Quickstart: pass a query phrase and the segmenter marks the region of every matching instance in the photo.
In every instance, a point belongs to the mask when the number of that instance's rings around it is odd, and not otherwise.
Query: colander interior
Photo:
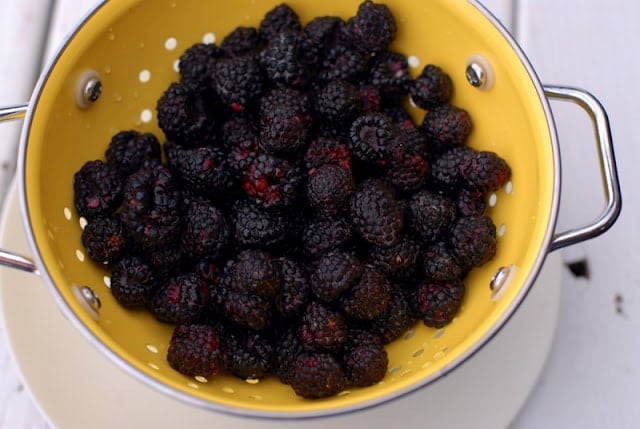
[[[209,379],[185,377],[172,370],[164,359],[172,327],[155,321],[148,313],[126,310],[116,303],[109,292],[109,271],[86,257],[80,239],[83,222],[73,207],[72,176],[87,160],[101,159],[112,135],[127,128],[154,133],[164,139],[156,123],[155,102],[169,83],[178,79],[178,58],[184,50],[195,42],[216,43],[238,25],[257,26],[264,14],[278,3],[259,0],[213,1],[185,0],[121,0],[103,4],[72,36],[40,82],[25,129],[22,151],[23,206],[28,214],[27,229],[37,251],[38,262],[59,303],[79,329],[122,366],[165,391],[199,405],[244,414],[278,416],[320,415],[370,405],[436,379],[477,349],[517,305],[532,282],[532,275],[543,259],[553,220],[555,172],[552,138],[541,97],[526,65],[501,33],[479,10],[466,0],[386,1],[397,19],[399,30],[393,49],[409,56],[411,71],[415,76],[428,63],[440,65],[451,75],[455,86],[453,103],[469,111],[475,123],[469,145],[498,152],[513,168],[512,182],[488,198],[488,212],[498,228],[498,253],[490,263],[471,272],[467,280],[467,291],[460,315],[444,329],[434,329],[418,324],[387,348],[391,364],[384,380],[373,387],[350,389],[325,400],[306,400],[296,396],[291,388],[270,377],[259,382],[222,375]],[[360,2],[349,0],[328,0],[320,2],[294,0],[288,1],[305,23],[317,15],[353,16]],[[493,67],[495,84],[485,92],[469,85],[465,76],[466,62],[473,55],[482,55]],[[98,73],[104,90],[96,103],[87,109],[78,108],[74,97],[79,77],[89,69]],[[97,320],[79,303],[72,288],[87,284],[98,294],[102,304]],[[488,286],[499,267],[515,267],[508,286],[497,300]]]

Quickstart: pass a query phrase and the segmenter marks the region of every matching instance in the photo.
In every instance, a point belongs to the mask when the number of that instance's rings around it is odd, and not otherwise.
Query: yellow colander
[[[369,388],[351,388],[334,397],[321,400],[304,400],[274,378],[251,382],[225,375],[205,379],[183,376],[170,368],[165,358],[172,327],[158,322],[148,313],[126,310],[114,300],[109,290],[109,272],[86,257],[80,240],[82,223],[74,208],[72,190],[73,174],[88,160],[101,159],[112,134],[128,128],[163,135],[157,126],[155,107],[157,99],[169,83],[178,79],[178,59],[182,51],[194,43],[219,41],[238,25],[257,26],[264,14],[278,3],[265,0],[115,0],[102,3],[78,26],[41,77],[28,108],[3,109],[4,117],[18,116],[27,110],[19,157],[18,183],[24,220],[35,263],[3,252],[3,264],[38,272],[43,277],[64,313],[91,342],[129,373],[160,390],[195,405],[242,415],[277,418],[323,416],[376,405],[432,383],[474,355],[508,320],[530,289],[549,251],[603,233],[616,219],[620,209],[620,197],[606,114],[595,99],[583,90],[543,87],[515,42],[493,17],[476,2],[465,0],[386,0],[398,22],[398,35],[391,48],[408,56],[414,76],[428,63],[438,64],[450,74],[456,87],[453,103],[469,111],[475,122],[469,145],[501,154],[513,169],[512,181],[488,198],[488,211],[498,229],[498,250],[494,260],[469,274],[462,310],[451,324],[440,330],[418,324],[388,347],[389,370],[383,381]],[[573,101],[583,107],[594,121],[604,179],[607,206],[592,224],[559,234],[554,232],[559,200],[560,163],[555,128],[546,97],[550,95]],[[289,0],[303,22],[320,15],[353,16],[358,8],[359,0]]]

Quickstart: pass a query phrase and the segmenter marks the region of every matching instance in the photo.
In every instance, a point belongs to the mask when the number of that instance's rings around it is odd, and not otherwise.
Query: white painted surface
[[[548,428],[632,428],[640,426],[640,408],[634,402],[640,394],[640,320],[638,315],[640,275],[634,268],[640,231],[635,225],[639,209],[633,193],[640,153],[636,143],[640,131],[635,124],[636,77],[640,75],[640,65],[632,49],[640,40],[636,17],[640,15],[640,4],[634,0],[618,0],[614,3],[597,0],[582,0],[579,7],[571,0],[514,0],[517,36],[543,82],[571,84],[587,88],[602,100],[611,118],[625,200],[623,213],[617,225],[605,236],[564,251],[565,260],[588,257],[591,271],[590,280],[576,279],[567,273],[563,278],[561,313],[554,344],[545,370],[536,389],[511,429]],[[58,0],[54,3],[43,0],[2,0],[0,7],[0,106],[27,100],[37,74],[42,50],[50,54],[95,0]],[[600,211],[599,184],[590,124],[576,108],[553,104],[559,126],[564,171],[563,194],[559,227],[575,226],[587,221]],[[47,428],[47,424],[26,392],[0,332],[0,429]],[[1,124],[0,129],[0,166],[7,164],[8,168],[0,168],[0,192],[4,194],[15,158],[18,128]],[[512,2],[508,0],[484,0],[485,4],[509,27],[512,23]],[[42,37],[50,17],[49,8],[53,3],[54,8],[47,44]]]
[[[515,428],[530,429],[542,427],[545,420],[554,428],[640,428],[640,409],[635,402],[640,395],[640,275],[637,262],[640,244],[638,184],[640,178],[638,169],[640,132],[635,112],[638,94],[637,84],[640,73],[640,64],[633,48],[640,40],[640,29],[637,25],[640,3],[634,0],[617,0],[613,2],[593,0],[574,1],[540,0],[522,0],[520,4],[517,26],[520,40],[543,82],[572,84],[588,89],[598,97],[608,110],[618,160],[623,196],[623,210],[618,222],[606,235],[565,251],[565,260],[586,256],[590,263],[591,275],[589,281],[565,274],[559,321],[555,341],[545,372]],[[557,106],[556,110],[559,127],[565,177],[560,219],[561,227],[578,225],[598,213],[602,206],[590,124],[575,107]]]

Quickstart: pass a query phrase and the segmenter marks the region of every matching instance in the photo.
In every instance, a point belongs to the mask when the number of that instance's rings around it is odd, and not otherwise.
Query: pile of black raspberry
[[[111,270],[113,297],[126,308],[146,309],[161,322],[176,325],[168,350],[168,364],[185,375],[209,377],[221,372],[242,378],[278,377],[303,398],[320,398],[334,395],[348,387],[364,387],[380,382],[387,372],[388,359],[384,345],[398,338],[416,321],[437,329],[453,321],[464,300],[466,274],[491,259],[496,251],[496,229],[486,210],[485,197],[511,180],[510,165],[496,153],[476,150],[466,144],[473,127],[468,111],[452,103],[453,82],[444,70],[430,63],[412,77],[405,55],[391,48],[398,27],[388,6],[365,0],[348,20],[333,16],[317,17],[305,25],[286,3],[273,8],[256,27],[240,26],[224,38],[221,46],[200,43],[188,48],[180,58],[180,75],[157,100],[157,117],[162,137],[127,129],[113,136],[102,160],[88,161],[74,176],[75,208],[88,222],[82,237],[88,255],[100,266]]]

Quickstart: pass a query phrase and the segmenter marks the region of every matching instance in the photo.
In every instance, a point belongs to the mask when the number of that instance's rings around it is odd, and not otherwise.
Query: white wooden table
[[[545,370],[527,403],[512,425],[511,429],[562,428],[635,428],[640,427],[640,340],[640,274],[635,260],[640,253],[640,229],[634,224],[640,216],[640,208],[634,194],[640,182],[638,142],[640,131],[636,124],[637,91],[635,85],[640,75],[640,63],[632,48],[640,42],[640,29],[637,25],[640,5],[636,0],[583,0],[579,3],[567,0],[484,0],[485,4],[513,31],[544,83],[561,83],[584,87],[598,96],[607,109],[611,120],[623,190],[624,208],[618,223],[604,236],[564,251],[564,259],[568,262],[584,258],[589,262],[589,279],[573,277],[567,270],[563,277],[561,311],[555,339]],[[3,0],[0,4],[0,106],[27,101],[42,63],[95,0]],[[594,173],[595,158],[590,124],[572,109],[554,105],[564,162],[563,192],[559,228],[585,223],[601,209],[599,177]],[[0,429],[49,428],[45,416],[41,415],[24,387],[0,332]],[[0,196],[4,196],[13,173],[20,124],[1,124],[0,129]]]

